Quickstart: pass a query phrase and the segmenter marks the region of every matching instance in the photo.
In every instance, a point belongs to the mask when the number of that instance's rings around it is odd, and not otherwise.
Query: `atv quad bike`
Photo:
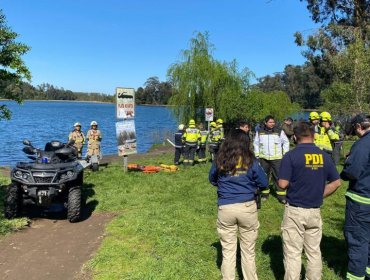
[[[24,146],[23,150],[33,162],[18,162],[11,172],[11,184],[8,188],[5,198],[4,209],[4,216],[9,219],[20,216],[22,207],[26,205],[35,205],[42,208],[47,209],[54,203],[63,203],[67,210],[67,217],[70,222],[76,222],[81,219],[82,205],[82,201],[81,194],[83,182],[83,167],[77,159],[77,151],[73,146],[73,141],[66,144],[59,141],[52,141],[47,143],[44,150],[34,148],[28,139],[23,141]]]

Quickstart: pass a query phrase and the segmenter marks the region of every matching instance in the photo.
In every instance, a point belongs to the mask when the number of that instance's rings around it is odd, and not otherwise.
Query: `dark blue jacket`
[[[370,199],[370,132],[366,132],[359,140],[354,143],[351,149],[348,157],[345,162],[343,170],[341,173],[341,178],[344,180],[349,180],[349,186],[348,191],[362,197]]]
[[[183,146],[182,135],[183,137],[183,130],[178,130],[175,134],[175,147],[178,148],[182,148]]]
[[[218,172],[214,161],[209,173],[209,180],[211,184],[218,187],[218,205],[222,205],[245,202],[254,200],[255,198],[257,188],[264,189],[268,188],[268,179],[266,174],[262,168],[259,164],[256,159],[249,170],[241,172],[239,171],[236,175],[232,175]]]

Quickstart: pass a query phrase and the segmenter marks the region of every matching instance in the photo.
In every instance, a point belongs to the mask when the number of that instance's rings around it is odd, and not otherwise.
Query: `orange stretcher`
[[[159,166],[154,166],[148,165],[146,166],[133,163],[129,164],[128,165],[128,170],[133,171],[139,171],[145,173],[156,173],[162,170],[165,171],[169,172],[173,172],[178,171],[178,167],[174,165],[168,165],[162,164]]]

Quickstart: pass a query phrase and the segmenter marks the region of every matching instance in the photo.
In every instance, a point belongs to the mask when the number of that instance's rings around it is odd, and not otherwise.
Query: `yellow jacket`
[[[199,129],[198,130],[195,126],[191,125],[185,131],[183,135],[183,138],[185,142],[185,144],[192,145],[198,145],[200,142],[201,137]]]
[[[315,133],[314,140],[314,142],[320,149],[331,152],[333,151],[333,147],[332,142],[335,141],[339,140],[339,135],[331,128],[330,127],[327,131],[325,127],[320,127],[319,125],[318,129],[318,133]]]

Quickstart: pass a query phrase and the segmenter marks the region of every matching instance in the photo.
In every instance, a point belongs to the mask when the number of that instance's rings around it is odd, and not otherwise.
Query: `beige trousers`
[[[320,244],[322,236],[322,220],[319,208],[312,208],[308,209],[286,205],[283,219],[281,227],[283,243],[285,273],[284,280],[300,280],[301,264],[301,258],[302,250],[304,249],[307,259],[306,280],[317,280],[321,279],[322,271],[322,261],[321,257]]]
[[[241,266],[244,280],[257,280],[257,277],[255,261],[255,246],[258,233],[259,224],[258,219],[257,209],[255,201],[251,201],[249,202],[232,204],[219,206],[218,211],[217,230],[222,247],[222,253],[223,257],[221,269],[223,280],[234,280],[235,278],[237,242],[238,232],[239,231],[241,255]]]

